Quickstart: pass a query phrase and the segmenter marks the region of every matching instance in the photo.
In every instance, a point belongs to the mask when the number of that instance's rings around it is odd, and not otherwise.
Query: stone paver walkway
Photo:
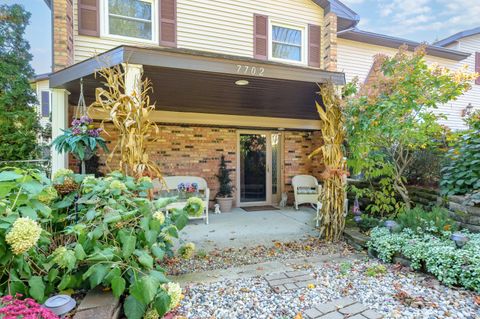
[[[344,319],[346,318],[351,319],[379,319],[384,317],[376,312],[366,307],[360,303],[349,297],[340,299],[336,300],[323,304],[321,304],[313,308],[309,309],[305,312],[305,319]]]
[[[278,293],[287,290],[302,288],[306,288],[310,284],[314,284],[314,278],[310,272],[306,271],[286,271],[288,272],[274,273],[276,274],[267,275],[265,278],[273,290]]]

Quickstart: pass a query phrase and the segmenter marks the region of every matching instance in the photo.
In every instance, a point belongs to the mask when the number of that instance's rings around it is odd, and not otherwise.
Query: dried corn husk
[[[155,142],[154,136],[159,133],[159,129],[155,122],[151,121],[150,113],[155,110],[155,105],[150,103],[150,99],[149,94],[152,89],[151,83],[147,78],[140,83],[140,90],[134,90],[129,94],[126,93],[125,79],[125,72],[120,65],[110,68],[103,68],[96,73],[105,80],[104,86],[96,89],[96,100],[89,108],[100,108],[110,116],[106,121],[111,121],[119,133],[117,142],[107,159],[107,163],[111,161],[116,153],[120,153],[121,157],[118,169],[127,175],[131,175],[136,177],[149,176],[153,178],[156,177],[163,181],[162,175],[160,169],[154,162],[150,160],[147,150],[147,142]]]
[[[320,94],[322,98],[325,109],[318,103],[315,103],[320,116],[323,145],[309,155],[309,159],[318,156],[326,168],[320,177],[324,180],[322,195],[322,217],[320,231],[327,241],[335,241],[339,239],[342,234],[345,224],[344,206],[346,195],[346,191],[345,178],[348,173],[346,169],[346,162],[344,158],[343,145],[346,134],[344,126],[345,122],[341,107],[341,97],[337,94],[335,86],[329,83],[320,85]]]

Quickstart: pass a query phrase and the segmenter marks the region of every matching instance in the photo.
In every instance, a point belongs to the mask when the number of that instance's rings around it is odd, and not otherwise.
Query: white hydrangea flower
[[[164,224],[165,220],[165,216],[163,212],[162,211],[158,211],[153,214],[153,217],[159,221],[161,225]]]
[[[183,297],[181,288],[179,284],[177,283],[170,282],[168,283],[163,285],[163,287],[170,297],[171,300],[170,305],[170,310],[174,309],[175,308],[179,305],[182,298]]]
[[[19,255],[24,253],[36,245],[40,237],[42,230],[38,223],[27,217],[28,218],[19,218],[13,223],[13,227],[7,234],[5,238],[6,242],[11,246],[12,251],[15,255]]]

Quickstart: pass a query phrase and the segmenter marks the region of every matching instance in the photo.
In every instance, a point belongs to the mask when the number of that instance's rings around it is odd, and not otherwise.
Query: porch
[[[212,193],[210,200],[214,200],[218,186],[216,177],[220,156],[225,155],[235,189],[235,206],[278,204],[282,193],[289,193],[289,203],[293,198],[291,191],[291,177],[302,174],[318,175],[322,168],[321,161],[308,159],[308,155],[319,145],[320,124],[315,106],[319,83],[332,82],[339,85],[344,85],[344,74],[305,66],[290,65],[242,57],[221,55],[181,49],[149,48],[121,46],[53,74],[50,79],[50,86],[54,88],[52,126],[54,136],[67,127],[79,96],[79,83],[82,78],[87,105],[94,101],[96,88],[102,86],[102,81],[93,74],[100,68],[123,64],[125,71],[125,90],[127,94],[138,90],[141,76],[148,78],[152,81],[153,91],[150,96],[156,107],[151,117],[159,125],[159,134],[146,145],[149,155],[161,169],[164,176],[185,175],[204,177]],[[105,137],[112,151],[117,141],[113,125],[108,121],[109,115],[96,110],[90,110],[89,115],[98,121],[105,121],[105,128],[109,134]],[[61,154],[53,154],[53,170],[74,165]],[[107,171],[116,167],[120,157],[115,156],[107,168],[105,154],[100,154],[100,170]],[[244,155],[252,141],[260,144],[253,154]]]
[[[210,224],[206,224],[202,221],[190,221],[188,225],[180,232],[180,238],[186,242],[193,242],[196,246],[198,250],[207,252],[218,249],[220,250],[230,248],[238,249],[245,247],[251,247],[259,245],[272,246],[274,241],[283,242],[297,241],[309,236],[318,236],[318,230],[315,229],[315,210],[306,206],[301,206],[298,211],[290,207],[287,207],[276,210],[269,210],[248,212],[240,208],[234,208],[230,213],[214,214],[210,214]]]

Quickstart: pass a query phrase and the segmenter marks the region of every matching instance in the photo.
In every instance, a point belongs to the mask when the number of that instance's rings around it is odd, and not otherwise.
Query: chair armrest
[[[210,190],[211,189],[207,188],[205,190],[205,199],[208,204],[210,197]]]

